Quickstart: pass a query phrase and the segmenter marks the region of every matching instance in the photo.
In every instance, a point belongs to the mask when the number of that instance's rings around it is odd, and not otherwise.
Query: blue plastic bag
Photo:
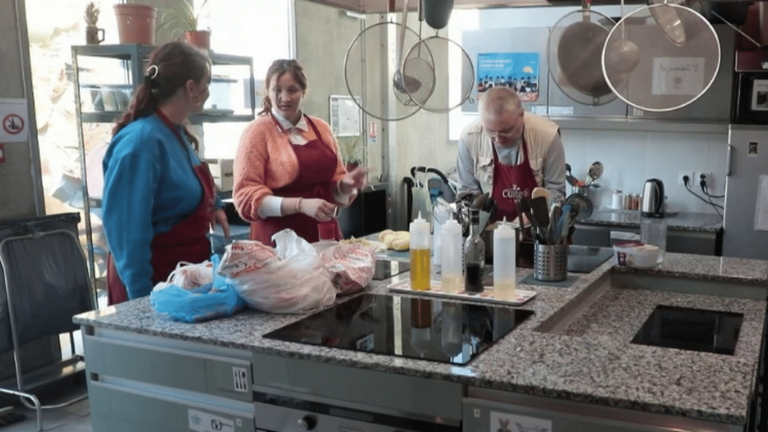
[[[219,257],[214,255],[211,260],[213,264],[213,283],[191,290],[186,290],[172,284],[161,290],[151,292],[150,301],[154,310],[169,317],[174,320],[189,323],[200,322],[230,316],[244,308],[244,301],[240,298],[232,285],[227,283],[226,278],[217,275],[216,270],[219,264]]]

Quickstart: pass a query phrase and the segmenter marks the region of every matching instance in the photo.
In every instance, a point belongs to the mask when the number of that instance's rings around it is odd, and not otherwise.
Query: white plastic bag
[[[167,280],[156,284],[152,291],[159,291],[171,285],[175,285],[180,288],[190,291],[195,291],[204,286],[212,284],[213,280],[213,266],[211,262],[206,260],[205,262],[195,264],[187,262],[179,262],[175,270],[169,274]]]
[[[275,250],[256,241],[236,241],[229,245],[222,259],[219,274],[230,279],[239,295],[243,298],[248,306],[261,311],[276,313],[299,313],[331,305],[335,300],[336,292],[318,254],[307,241],[299,237],[292,230],[286,229],[272,236],[277,246]]]

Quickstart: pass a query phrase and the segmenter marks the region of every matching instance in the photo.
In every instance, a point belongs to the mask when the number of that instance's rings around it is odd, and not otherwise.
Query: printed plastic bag
[[[214,274],[213,269],[213,265],[211,261],[206,261],[196,264],[185,262],[179,262],[175,270],[169,275],[167,281],[157,283],[152,291],[158,291],[173,285],[188,291],[203,293],[208,292],[212,287]]]
[[[343,244],[324,249],[320,254],[322,260],[326,269],[331,275],[333,285],[339,295],[348,295],[359,291],[371,282],[375,271],[376,253],[373,247],[360,244]]]
[[[213,263],[209,263],[210,278],[213,282],[204,285],[191,290],[182,288],[174,283],[168,283],[162,288],[156,287],[150,295],[150,301],[154,310],[169,317],[174,320],[189,323],[200,322],[232,315],[244,308],[244,302],[237,294],[236,290],[226,279],[214,276],[214,271],[220,262],[218,256],[212,256]]]
[[[276,244],[275,249],[256,241],[236,241],[229,245],[222,259],[219,274],[228,278],[248,306],[261,311],[275,313],[300,313],[331,305],[335,300],[336,292],[320,257],[313,247],[305,240],[297,236],[293,230],[286,229],[272,236]]]

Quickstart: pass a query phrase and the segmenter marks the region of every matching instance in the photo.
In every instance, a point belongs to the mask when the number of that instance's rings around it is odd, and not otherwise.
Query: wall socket
[[[714,189],[714,178],[712,173],[704,171],[700,172],[697,172],[695,178],[695,185],[699,185],[701,180],[702,180],[701,176],[704,176],[704,180],[706,180],[707,187],[711,190]]]
[[[678,178],[678,184],[681,186],[685,186],[683,179],[684,175],[689,177],[688,185],[689,187],[695,184],[697,184],[697,181],[693,181],[697,178],[695,177],[694,176],[694,171],[679,171]]]

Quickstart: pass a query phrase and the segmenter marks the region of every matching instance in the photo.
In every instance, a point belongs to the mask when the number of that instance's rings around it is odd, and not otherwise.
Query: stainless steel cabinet
[[[667,252],[716,256],[720,256],[721,240],[721,232],[709,231],[696,231],[677,229],[669,229],[667,236]],[[634,239],[639,240],[640,227],[634,227],[603,225],[595,225],[576,223],[573,238],[573,243],[579,245],[603,247],[610,247],[618,241]]]

